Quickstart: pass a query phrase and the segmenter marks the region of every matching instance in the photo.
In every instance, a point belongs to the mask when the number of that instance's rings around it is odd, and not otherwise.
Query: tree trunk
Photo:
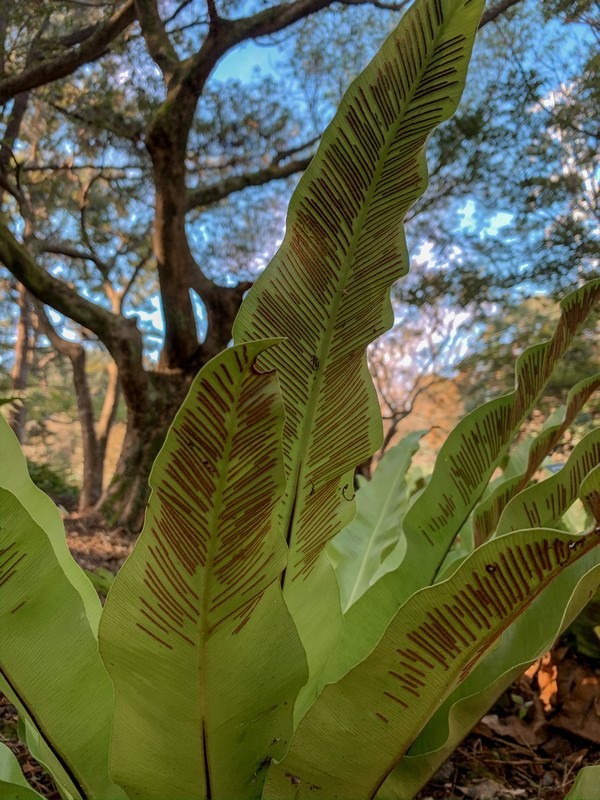
[[[107,438],[115,413],[118,400],[118,385],[116,365],[109,366],[109,380],[98,431],[96,429],[92,398],[86,371],[86,349],[79,343],[63,339],[53,327],[41,303],[36,302],[36,310],[41,328],[47,336],[54,348],[71,362],[82,440],[83,475],[79,503],[79,511],[84,512],[96,506],[102,494],[104,465]]]
[[[96,426],[96,437],[100,461],[102,465],[102,488],[104,485],[104,469],[108,439],[115,417],[119,403],[120,393],[120,381],[118,368],[114,361],[110,360],[107,365],[107,386],[100,417]]]
[[[68,356],[72,364],[74,384],[82,436],[83,466],[82,484],[79,502],[79,511],[82,512],[94,506],[101,495],[103,466],[99,451],[95,430],[93,406],[86,373],[86,358],[84,348],[79,344],[68,342]]]
[[[31,349],[30,335],[32,326],[30,300],[28,293],[24,286],[20,284],[18,297],[19,317],[17,325],[17,336],[15,346],[15,358],[11,376],[11,388],[15,391],[20,392],[26,389],[30,365]],[[20,443],[24,442],[26,414],[26,406],[22,401],[10,409],[8,421]]]
[[[149,494],[148,480],[153,463],[164,441],[168,429],[189,388],[191,378],[180,373],[149,373],[149,397],[141,399],[137,406],[129,411],[125,437],[114,476],[103,494],[97,507],[109,526],[121,527],[132,533],[137,533],[141,529]]]
[[[191,361],[198,348],[196,324],[190,292],[191,275],[196,267],[189,245],[185,226],[187,209],[186,158],[188,137],[194,114],[197,97],[174,106],[167,101],[151,122],[146,139],[146,146],[152,159],[155,190],[155,208],[153,249],[156,258],[165,331],[164,346],[160,357],[159,370],[189,370]]]

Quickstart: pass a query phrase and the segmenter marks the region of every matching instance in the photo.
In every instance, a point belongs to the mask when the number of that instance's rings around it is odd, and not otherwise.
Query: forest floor
[[[570,788],[580,767],[590,764],[600,764],[600,663],[579,656],[562,643],[527,671],[480,722],[422,792],[417,796],[421,800],[563,800]],[[92,570],[103,569],[115,574],[133,547],[131,537],[118,531],[108,532],[88,518],[81,520],[74,514],[66,522],[68,545],[82,567]],[[50,800],[59,800],[59,796],[50,779],[16,739],[16,712],[6,699],[0,696],[0,741],[8,744],[18,756],[26,776],[37,791]]]

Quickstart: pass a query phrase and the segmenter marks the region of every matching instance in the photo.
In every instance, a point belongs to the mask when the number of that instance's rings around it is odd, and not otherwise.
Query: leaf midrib
[[[313,423],[325,371],[325,364],[336,329],[337,317],[346,285],[350,278],[354,256],[360,240],[363,223],[370,209],[386,158],[397,131],[409,110],[425,73],[431,65],[431,56],[419,72],[419,80],[414,82],[405,98],[403,111],[388,129],[384,144],[381,148],[377,166],[355,225],[347,255],[342,262],[347,268],[340,271],[341,277],[330,308],[332,309],[318,353],[319,365],[312,387],[308,394],[308,400],[301,428],[301,434],[297,437],[296,444],[298,453],[308,452],[308,444],[312,437]],[[296,520],[301,499],[299,495],[305,483],[307,474],[306,459],[298,459],[298,465],[289,476],[288,485],[295,485],[295,491],[289,493],[289,499],[285,501],[285,520],[283,526],[284,535],[291,552],[297,549]],[[431,41],[430,49],[435,51],[457,9],[440,25]],[[289,566],[282,579],[282,587],[285,591],[288,585]],[[398,236],[404,228],[402,219]],[[343,110],[352,104],[348,102]]]
[[[402,483],[405,482],[405,476],[401,475],[394,480],[379,513],[375,524],[369,537],[368,545],[364,552],[357,575],[347,602],[345,607],[342,609],[344,614],[355,601],[355,596],[361,583],[364,574],[366,570],[366,565],[373,548],[377,533],[381,526],[384,519],[387,515],[392,502],[396,497]]]
[[[209,608],[213,594],[212,586],[215,582],[213,566],[219,547],[218,527],[223,507],[223,494],[228,483],[230,468],[230,458],[233,447],[233,442],[239,426],[239,419],[235,411],[230,408],[222,415],[227,433],[227,439],[221,452],[221,462],[227,467],[221,470],[214,484],[215,488],[213,495],[214,501],[211,505],[211,511],[208,517],[209,541],[204,569],[204,591],[202,597],[200,626],[200,639],[198,651],[198,676],[204,675],[204,680],[200,680],[200,701],[203,712],[200,717],[200,734],[207,792],[207,800],[211,797],[212,786],[208,748],[208,697],[207,650],[212,631],[209,625]],[[243,377],[238,377],[235,387],[235,401],[239,400]]]

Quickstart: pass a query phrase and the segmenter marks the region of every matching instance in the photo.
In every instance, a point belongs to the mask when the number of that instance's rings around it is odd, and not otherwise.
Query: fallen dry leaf
[[[510,789],[494,780],[486,779],[469,787],[464,787],[460,786],[456,787],[470,800],[504,800],[510,798],[526,797],[526,791],[523,789]]]
[[[482,726],[487,727],[493,734],[502,738],[508,737],[527,747],[535,747],[545,742],[548,737],[548,722],[541,701],[536,698],[533,702],[532,710],[533,714],[532,718],[523,719],[515,715],[501,718],[496,714],[485,715],[474,731],[481,733],[486,733]]]
[[[564,670],[559,663],[558,689],[558,698],[559,712],[551,721],[552,727],[567,731],[596,744],[600,744],[600,675],[587,666],[571,662]]]

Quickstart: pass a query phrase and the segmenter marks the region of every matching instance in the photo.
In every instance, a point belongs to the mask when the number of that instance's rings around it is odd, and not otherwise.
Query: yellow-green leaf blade
[[[524,527],[555,526],[560,519],[577,498],[586,476],[600,464],[600,428],[588,433],[575,447],[561,470],[550,477],[533,485],[516,495],[505,508],[500,517],[495,535],[501,535]]]
[[[588,283],[564,298],[560,305],[561,315],[552,339],[529,348],[519,357],[516,367],[516,386],[514,392],[487,403],[467,416],[452,432],[445,443],[438,459],[430,482],[419,499],[410,509],[405,520],[405,529],[409,542],[406,565],[407,579],[414,561],[428,565],[430,581],[434,578],[457,532],[477,501],[516,433],[522,421],[533,405],[557,364],[590,312],[600,301],[600,278]]]
[[[515,391],[490,401],[468,414],[449,435],[438,456],[430,482],[408,511],[403,521],[403,531],[407,541],[406,555],[398,568],[385,575],[368,589],[346,613],[343,637],[327,667],[326,680],[336,680],[372,650],[393,614],[411,594],[435,580],[456,535],[476,504],[519,429],[522,420],[532,406],[556,365],[590,312],[600,301],[600,280],[594,280],[567,296],[560,305],[561,315],[552,339],[528,348],[517,361]]]
[[[600,586],[600,566],[596,552],[593,551],[565,569],[534,601],[531,607],[504,632],[497,646],[486,655],[465,681],[461,682],[430,719],[409,750],[377,794],[377,800],[404,800],[417,794],[456,749],[462,740],[510,685],[521,675],[530,664],[549,650],[561,634],[583,609]]]
[[[588,766],[580,770],[573,786],[564,800],[600,800],[600,765]]]
[[[411,8],[370,65],[350,87],[335,118],[323,135],[321,146],[291,200],[283,245],[243,302],[233,330],[237,342],[282,335],[288,338],[280,347],[264,355],[260,363],[279,370],[286,412],[284,454],[289,481],[283,513],[291,554],[286,579],[307,575],[331,535],[351,516],[350,491],[343,489],[349,472],[377,448],[381,435],[377,402],[365,359],[365,347],[393,323],[388,288],[409,269],[401,219],[426,186],[425,140],[433,128],[452,114],[462,91],[467,64],[482,3],[462,0],[427,1]],[[324,510],[315,514],[317,504]]]
[[[514,619],[528,608],[536,596],[570,565],[600,545],[600,529],[575,537],[540,529],[517,532],[488,542],[472,554],[447,581],[426,588],[413,595],[394,617],[374,651],[336,684],[328,685],[297,728],[289,753],[280,765],[273,767],[264,797],[269,798],[302,800],[309,797],[336,800],[373,797],[433,713],[458,683],[467,677]]]
[[[418,792],[497,698],[527,666],[549,649],[559,636],[573,621],[594,596],[600,584],[600,563],[597,551],[593,550],[574,563],[567,566],[555,580],[539,594],[526,613],[517,618],[502,635],[497,647],[487,655],[466,679],[458,686],[430,719],[408,752],[377,794],[378,800],[401,800]],[[582,479],[580,474],[574,485],[579,487],[580,497],[587,503],[596,519],[596,524],[600,524],[600,504],[594,501],[600,498],[600,464]],[[564,485],[555,489],[555,501],[547,504],[554,510],[543,518],[545,525],[554,524],[565,509],[568,490]],[[514,512],[510,517],[514,523],[526,524],[528,516],[521,506],[521,518]],[[572,476],[565,484],[573,484]],[[572,453],[579,461],[580,454]]]
[[[34,800],[34,798],[43,798],[26,781],[21,771],[17,758],[7,746],[2,742],[0,742],[0,800]]]
[[[101,612],[101,604],[94,588],[82,569],[75,562],[67,546],[63,523],[58,509],[49,497],[34,484],[30,477],[25,457],[16,438],[5,419],[0,416],[0,486],[13,494],[25,508],[36,524],[42,528],[66,577],[72,584],[80,595],[93,631],[96,636]]]
[[[111,588],[100,628],[101,651],[117,690],[111,766],[116,779],[133,799],[259,798],[268,761],[283,754],[291,733],[293,701],[306,676],[303,650],[281,594],[280,577],[288,554],[277,525],[278,504],[285,484],[281,453],[282,406],[276,375],[257,371],[256,357],[277,339],[233,347],[212,360],[199,374],[175,419],[151,475],[152,492],[142,536]]]
[[[234,327],[234,340],[240,342],[274,336],[287,337],[283,345],[264,356],[260,363],[279,372],[285,406],[284,451],[287,485],[281,512],[282,529],[291,551],[284,579],[284,593],[307,650],[312,679],[321,671],[341,624],[334,578],[323,551],[328,541],[354,518],[353,477],[355,466],[376,451],[383,437],[378,404],[366,362],[365,347],[394,323],[388,289],[409,269],[403,223],[404,214],[426,187],[425,143],[431,130],[454,112],[463,88],[467,65],[483,3],[479,0],[426,0],[411,7],[368,67],[350,87],[315,156],[291,200],[283,245],[244,300]],[[319,592],[318,613],[305,614],[304,596]],[[319,634],[327,627],[331,633],[322,641]]]
[[[112,783],[108,771],[110,721],[113,703],[112,686],[98,654],[97,641],[80,594],[68,579],[48,537],[16,496],[4,488],[0,488],[0,686],[30,726],[26,740],[34,755],[52,768],[56,782],[75,797],[100,797],[113,800],[123,797],[122,791]]]
[[[493,533],[506,504],[525,487],[546,456],[556,445],[564,433],[588,400],[600,387],[600,374],[595,374],[579,382],[570,390],[565,408],[550,417],[544,425],[538,437],[529,444],[526,467],[516,474],[509,474],[494,487],[490,495],[476,507],[473,513],[473,529],[475,540],[479,542],[483,541]]]
[[[402,518],[408,504],[408,497],[406,476],[412,457],[419,447],[419,441],[424,432],[420,431],[410,434],[394,447],[387,451],[379,462],[372,478],[359,488],[356,494],[357,517],[328,544],[328,554],[333,564],[340,589],[342,608],[344,612],[364,593],[380,573],[384,559],[402,543]]]

